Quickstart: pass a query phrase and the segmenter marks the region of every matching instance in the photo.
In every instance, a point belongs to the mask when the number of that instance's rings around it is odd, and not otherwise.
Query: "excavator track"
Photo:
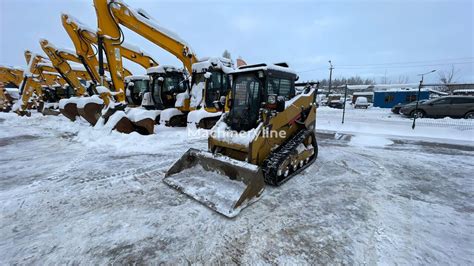
[[[313,163],[317,157],[318,153],[318,149],[314,131],[312,130],[302,130],[293,137],[284,143],[270,154],[267,159],[264,160],[262,167],[265,183],[271,185],[278,186],[284,183],[297,174]],[[279,175],[279,168],[292,154],[298,153],[297,148],[308,136],[312,136],[312,144],[314,148],[314,152],[306,163],[295,170],[290,171],[290,172],[287,176]]]

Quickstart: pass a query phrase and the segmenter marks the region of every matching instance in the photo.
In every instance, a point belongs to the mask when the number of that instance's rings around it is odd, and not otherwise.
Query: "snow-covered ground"
[[[467,120],[420,120],[415,130],[411,130],[411,120],[393,115],[386,109],[347,110],[344,126],[340,124],[341,110],[320,107],[318,112],[319,159],[301,174],[279,187],[267,187],[261,199],[244,210],[234,219],[225,218],[164,184],[162,180],[168,167],[189,148],[207,149],[207,140],[203,137],[188,138],[186,129],[157,126],[155,135],[122,134],[93,129],[81,120],[73,123],[62,117],[34,115],[30,118],[0,113],[0,264],[101,263],[123,262],[210,263],[217,262],[232,263],[431,264],[474,264],[474,226],[474,181],[474,127]]]

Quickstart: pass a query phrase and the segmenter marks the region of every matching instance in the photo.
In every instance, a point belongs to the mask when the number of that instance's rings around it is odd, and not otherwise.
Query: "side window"
[[[254,81],[253,81],[249,84],[250,90],[250,94],[251,99],[254,103],[258,101],[259,93],[259,86],[258,82]]]
[[[288,100],[292,97],[291,92],[291,81],[287,79],[280,79],[280,85],[279,92],[279,96],[284,96],[286,100]]]
[[[291,89],[291,80],[287,79],[273,78],[269,78],[268,80],[267,93],[270,94],[277,94],[278,96],[282,96],[287,100],[293,97],[293,93]]]
[[[415,94],[411,94],[413,95],[407,95],[406,98],[406,102],[412,102],[417,100],[417,95]]]
[[[385,103],[389,103],[393,101],[394,99],[394,95],[386,95],[384,101]]]
[[[213,72],[211,76],[210,83],[210,87],[214,90],[220,90],[221,88],[221,83],[222,75],[221,73]]]
[[[453,98],[451,103],[454,104],[465,104],[474,103],[474,100],[467,98]]]
[[[268,94],[277,94],[278,96],[279,86],[279,82],[280,80],[276,78],[269,78],[268,80],[268,84],[267,88]]]
[[[435,105],[446,104],[450,104],[451,100],[447,98],[445,99],[441,99],[432,103]]]

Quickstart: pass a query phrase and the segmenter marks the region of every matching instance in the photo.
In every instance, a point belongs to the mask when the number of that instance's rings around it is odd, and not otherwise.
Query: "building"
[[[402,89],[391,89],[383,91],[374,91],[374,97],[373,106],[383,108],[390,108],[398,104],[406,104],[417,100],[418,89],[410,88],[404,88]],[[425,89],[421,89],[419,99],[421,100],[425,99],[429,99],[430,95],[430,91]]]

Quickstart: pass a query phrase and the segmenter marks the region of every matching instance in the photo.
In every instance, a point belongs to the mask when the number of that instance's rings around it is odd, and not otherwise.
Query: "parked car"
[[[441,117],[446,117],[474,119],[474,96],[445,96],[423,102],[418,104],[418,109],[416,109],[416,104],[409,104],[401,107],[400,112],[404,115],[412,117],[415,116],[418,118],[427,117],[432,117],[436,118]]]
[[[396,114],[399,114],[400,112],[400,110],[403,106],[411,104],[416,105],[416,101],[412,101],[414,102],[411,102],[407,104],[405,104],[399,103],[391,108],[391,111]],[[427,99],[422,99],[424,100],[420,100],[419,103],[422,103],[427,101]]]
[[[338,100],[333,100],[328,103],[327,106],[332,108],[341,109],[343,108],[343,103],[342,99]]]
[[[363,108],[367,109],[370,105],[370,103],[368,101],[367,97],[360,96],[358,97],[357,98],[355,102],[354,107],[355,108]]]

